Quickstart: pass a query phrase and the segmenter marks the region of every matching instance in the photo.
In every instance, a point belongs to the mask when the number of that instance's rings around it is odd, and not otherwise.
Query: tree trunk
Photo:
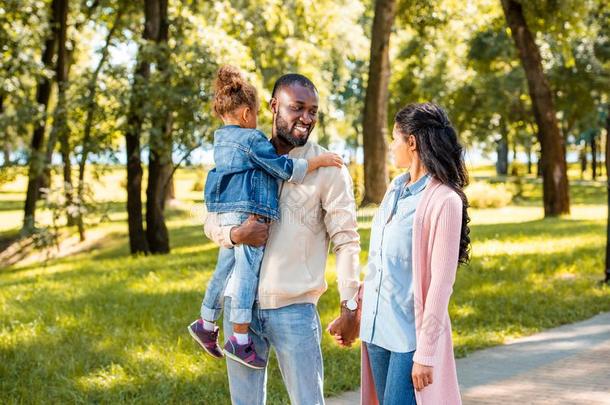
[[[610,284],[610,173],[610,114],[610,103],[608,106],[608,114],[606,118],[606,134],[605,157],[605,162],[607,179],[606,183],[607,183],[608,204],[607,213],[607,234],[605,276],[605,282]]]
[[[515,176],[519,176],[519,172],[517,162],[517,153],[518,155],[517,147],[517,143],[515,139],[512,143],[513,150],[512,151],[511,169],[511,175]]]
[[[173,168],[172,161],[172,133],[171,112],[164,103],[160,102],[153,118],[150,134],[150,148],[148,172],[148,179],[146,209],[146,236],[151,253],[166,253],[170,252],[169,236],[164,217],[164,212],[167,188]],[[169,79],[169,57],[167,47],[169,33],[168,4],[168,0],[146,0],[147,13],[153,13],[158,21],[155,41],[158,47],[157,67],[160,75],[164,76],[163,83],[167,83]]]
[[[58,140],[61,146],[60,151],[62,160],[64,185],[68,185],[65,191],[67,203],[71,205],[73,199],[72,194],[71,163],[70,159],[69,128],[67,124],[67,114],[65,93],[74,51],[74,43],[71,50],[67,50],[67,32],[63,31],[64,38],[58,42],[58,64],[63,64],[62,74],[58,76],[58,99],[56,110],[54,117],[54,125],[49,138],[47,145],[45,164],[41,178],[41,187],[50,187],[51,183],[51,174],[52,160]],[[95,0],[85,9],[84,14],[85,18],[79,20],[73,25],[73,30],[78,32],[83,25],[90,20],[95,10],[100,4],[99,0]],[[68,225],[73,225],[75,220],[72,216],[68,216]],[[65,0],[65,12],[68,13],[68,0]],[[59,80],[60,76],[64,76],[62,80]],[[59,48],[63,46],[63,51]],[[61,31],[61,24],[59,28]]]
[[[8,135],[6,131],[5,131],[3,136],[4,140],[2,147],[3,159],[3,166],[6,167],[10,166],[10,155],[11,149]],[[0,117],[4,112],[4,95],[0,93]]]
[[[591,154],[592,180],[596,181],[597,177],[598,171],[598,165],[597,158],[598,153],[597,140],[595,134],[592,134],[591,139]]]
[[[28,233],[33,230],[35,223],[35,219],[36,203],[40,195],[41,176],[44,165],[44,154],[42,151],[47,118],[46,113],[51,90],[51,79],[43,75],[38,81],[36,93],[36,102],[42,112],[40,119],[35,122],[30,147],[28,182],[24,207],[24,216],[22,232]],[[59,18],[59,0],[53,0],[51,6],[51,15],[49,25],[51,26],[51,30],[45,42],[41,60],[43,66],[47,69],[51,69],[55,52],[57,29],[56,25]]]
[[[565,141],[560,131],[555,112],[555,108],[550,87],[544,74],[539,50],[525,20],[521,3],[514,0],[501,0],[505,16],[521,60],[527,79],[534,114],[538,127],[538,134],[542,152],[543,197],[545,217],[555,216],[570,213],[567,171],[565,156]]]
[[[175,186],[174,176],[172,174],[167,184],[165,198],[166,202],[169,201],[176,199]]]
[[[496,166],[496,172],[498,176],[506,176],[508,173],[508,160],[509,150],[506,133],[502,133],[501,138],[497,141],[496,146],[497,157]]]
[[[148,181],[146,207],[146,235],[151,253],[167,253],[170,251],[169,242],[169,236],[164,217],[164,211],[167,191],[173,166],[171,159],[171,122],[168,121],[162,126],[164,136],[160,137],[157,142],[167,145],[169,140],[170,150],[161,145],[157,145],[153,147],[153,140],[151,139],[148,177]]]
[[[364,182],[365,188],[362,204],[375,203],[380,203],[388,186],[388,170],[386,162],[388,148],[387,141],[387,127],[388,87],[390,75],[389,46],[390,36],[396,11],[396,0],[375,0],[375,12],[372,30],[368,79],[363,116]]]
[[[587,169],[588,162],[587,155],[587,143],[585,138],[582,143],[580,150],[579,156],[581,172],[581,180],[584,179],[585,174]]]
[[[527,174],[530,175],[532,174],[532,146],[531,141],[526,141],[526,145],[527,165]]]
[[[145,22],[142,36],[145,41],[139,49],[137,66],[135,71],[125,136],[126,140],[127,168],[127,205],[130,248],[131,253],[149,253],[149,246],[143,225],[141,192],[143,172],[141,162],[141,136],[144,117],[143,111],[146,98],[146,88],[150,74],[150,62],[145,48],[149,46],[148,41],[155,40],[158,36],[160,20],[158,1],[152,0],[146,0],[144,4]],[[149,178],[151,174],[149,170]]]
[[[58,140],[59,140],[63,166],[64,191],[66,200],[66,206],[69,207],[73,204],[73,196],[71,172],[69,133],[67,114],[67,99],[66,94],[68,83],[69,57],[67,47],[67,19],[69,8],[69,0],[59,0],[59,11],[57,47],[56,76],[56,80],[58,92],[57,103],[54,114],[53,127],[50,136],[48,151],[48,159],[47,164],[50,165],[53,151]],[[71,210],[67,210],[67,225],[70,226],[74,225],[74,218]]]

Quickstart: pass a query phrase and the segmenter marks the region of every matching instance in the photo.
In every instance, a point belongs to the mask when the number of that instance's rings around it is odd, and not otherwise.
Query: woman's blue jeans
[[[416,405],[415,393],[412,381],[411,372],[412,372],[414,351],[405,353],[399,353],[390,351],[370,343],[366,343],[370,365],[372,372],[377,395],[380,405]]]

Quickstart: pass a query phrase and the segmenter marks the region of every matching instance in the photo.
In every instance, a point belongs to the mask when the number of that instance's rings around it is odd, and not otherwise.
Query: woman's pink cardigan
[[[457,268],[462,216],[462,201],[454,190],[432,177],[416,210],[413,226],[413,274],[417,347],[414,356],[414,362],[433,367],[433,383],[420,391],[416,391],[416,398],[418,405],[450,405],[461,404],[452,341],[451,326],[448,311],[448,304],[453,288]],[[366,405],[374,405],[378,404],[365,344],[362,348],[361,388],[361,404]]]

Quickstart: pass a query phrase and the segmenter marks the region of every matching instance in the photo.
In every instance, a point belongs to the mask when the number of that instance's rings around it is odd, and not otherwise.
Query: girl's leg
[[[263,256],[264,248],[245,245],[239,245],[234,248],[235,252],[235,264],[232,276],[233,278],[233,287],[231,292],[232,304],[230,319],[234,326],[234,331],[238,333],[243,333],[244,328],[246,332],[252,317],[252,310],[257,291],[259,271]]]
[[[379,403],[383,405],[385,404],[384,400],[384,396],[387,391],[386,387],[387,385],[388,370],[391,356],[391,352],[383,348],[366,342],[369,358],[370,366]]]
[[[235,257],[233,249],[220,248],[216,268],[208,284],[201,306],[201,318],[206,321],[211,322],[215,322],[219,317],[222,309],[222,305],[226,283],[235,263]]]

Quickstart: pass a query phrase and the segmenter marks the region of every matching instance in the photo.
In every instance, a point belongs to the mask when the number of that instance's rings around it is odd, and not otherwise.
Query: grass
[[[90,251],[44,263],[11,266],[0,270],[0,395],[3,403],[229,403],[225,364],[205,357],[187,335],[186,326],[197,314],[203,289],[213,269],[218,249],[202,235],[198,206],[189,210],[173,210],[168,214],[173,253],[165,256],[131,257],[128,253],[124,212],[113,206],[111,221],[100,226],[106,236]],[[450,306],[456,355],[463,356],[471,351],[554,326],[583,319],[610,308],[610,288],[598,285],[603,272],[606,215],[604,188],[600,185],[584,183],[572,186],[573,214],[566,218],[543,219],[539,201],[540,183],[529,179],[524,187],[524,199],[503,209],[472,210],[473,261],[469,266],[460,268]],[[325,373],[325,393],[330,396],[356,387],[359,382],[359,349],[339,349],[325,333],[323,341]],[[14,232],[20,207],[19,180],[5,186],[0,193],[0,234]],[[319,309],[324,327],[336,316],[338,305],[334,259],[331,255],[328,265],[329,290],[320,300]],[[276,362],[272,358],[268,383],[268,402],[272,404],[289,403]],[[194,172],[179,172],[178,197],[184,201],[196,201],[199,194],[189,190],[196,177]],[[363,264],[366,259],[372,210],[360,212]],[[118,207],[124,202],[117,195],[112,197]]]

